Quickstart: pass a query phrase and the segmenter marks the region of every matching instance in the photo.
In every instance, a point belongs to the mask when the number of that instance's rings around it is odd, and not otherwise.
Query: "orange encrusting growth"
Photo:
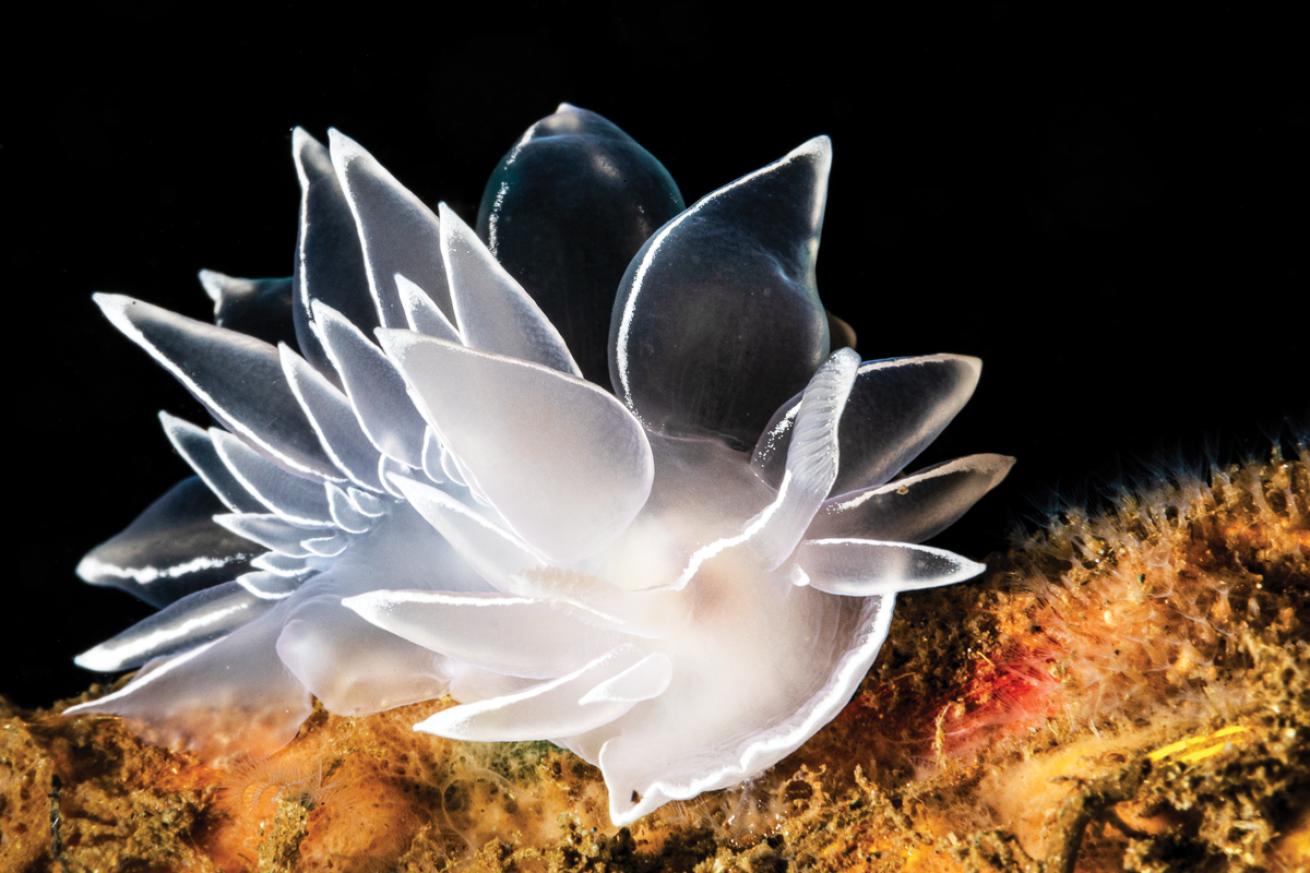
[[[786,761],[748,785],[669,805],[622,831],[608,825],[604,787],[594,769],[548,744],[460,744],[412,732],[410,726],[446,703],[421,704],[358,720],[315,713],[292,744],[266,759],[213,767],[142,742],[115,719],[12,713],[0,723],[0,869],[337,870],[709,870],[1027,871],[1306,870],[1310,830],[1310,468],[1303,448],[1297,457],[1222,469],[1206,478],[1178,476],[1099,513],[1067,513],[989,561],[990,573],[981,583],[903,595],[887,642],[860,691],[838,718]]]

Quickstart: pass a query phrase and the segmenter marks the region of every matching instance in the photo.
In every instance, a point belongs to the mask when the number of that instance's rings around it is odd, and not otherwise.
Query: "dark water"
[[[456,12],[440,5],[418,20],[268,7],[255,16],[175,19],[149,10],[31,22],[2,148],[14,270],[7,271],[9,553],[0,693],[30,705],[82,689],[88,678],[69,658],[147,611],[121,593],[84,587],[71,572],[83,550],[113,533],[182,474],[153,417],[159,407],[203,421],[180,387],[102,321],[89,300],[91,290],[123,291],[198,317],[210,304],[193,277],[200,266],[246,276],[290,273],[298,192],[288,153],[291,125],[343,128],[428,201],[446,200],[471,221],[488,171],[526,126],[564,100],[608,114],[663,160],[690,200],[782,154],[817,132],[833,136],[836,154],[818,278],[827,305],[855,326],[865,357],[952,351],[982,356],[986,367],[978,395],[923,461],[980,450],[1019,456],[1011,479],[940,542],[977,557],[998,546],[1015,522],[1122,465],[1215,444],[1222,455],[1256,446],[1285,419],[1310,413],[1310,294],[1306,277],[1307,97],[1295,84],[1291,22],[1248,15],[1149,20],[1104,9],[1056,16],[1008,4],[975,5],[960,13],[872,14],[857,21],[809,4],[786,13],[665,3],[558,12],[551,3]]]

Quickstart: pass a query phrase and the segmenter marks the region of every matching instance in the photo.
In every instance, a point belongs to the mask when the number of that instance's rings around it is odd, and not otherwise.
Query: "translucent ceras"
[[[851,348],[830,351],[829,323],[814,283],[831,150],[822,136],[687,206],[668,172],[634,140],[599,115],[566,105],[527,131],[492,173],[474,231],[445,204],[431,210],[355,142],[333,130],[327,147],[297,129],[292,151],[303,193],[293,276],[249,281],[203,270],[201,280],[215,302],[216,325],[114,294],[95,297],[110,321],[179,379],[215,419],[209,428],[161,414],[167,437],[194,471],[119,535],[90,552],[78,569],[87,582],[123,587],[160,611],[77,659],[101,672],[143,667],[123,688],[67,711],[118,714],[207,753],[266,752],[291,740],[316,696],[334,714],[359,715],[448,694],[456,701],[415,728],[468,740],[553,740],[602,769],[615,823],[628,822],[666,802],[740,782],[782,759],[838,713],[875,659],[900,591],[960,582],[982,566],[922,542],[951,523],[1007,473],[1012,459],[979,454],[901,475],[969,399],[981,372],[977,359],[944,354],[863,362]]]

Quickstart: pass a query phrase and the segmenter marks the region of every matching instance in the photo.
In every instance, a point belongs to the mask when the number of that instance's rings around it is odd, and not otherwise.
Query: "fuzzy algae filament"
[[[600,870],[712,870],[849,869],[874,871],[1267,870],[1283,873],[1305,869],[1310,823],[1304,800],[1310,787],[1310,657],[1305,616],[1310,615],[1310,457],[1302,446],[1295,456],[1176,476],[1096,512],[1059,517],[1014,544],[966,599],[952,591],[953,624],[940,622],[946,592],[907,594],[879,658],[854,700],[804,747],[757,781],[667,806],[626,829],[608,827],[603,785],[596,770],[546,744],[468,744],[432,738],[416,743],[408,725],[445,704],[422,704],[358,720],[315,713],[296,740],[260,770],[217,768],[142,743],[111,719],[57,719],[49,713],[10,713],[0,734],[7,839],[0,847],[5,865],[54,864],[50,794],[59,795],[59,855],[71,866],[243,870],[260,858],[272,869],[310,869],[331,852],[335,869]],[[1132,603],[1116,638],[1108,637],[1092,603]],[[948,741],[934,755],[934,718],[942,712]]]

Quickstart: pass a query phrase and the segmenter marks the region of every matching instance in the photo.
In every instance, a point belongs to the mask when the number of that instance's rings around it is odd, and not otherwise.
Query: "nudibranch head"
[[[924,544],[1003,478],[1012,459],[978,454],[899,476],[968,401],[981,372],[977,359],[943,354],[865,362],[849,347],[833,350],[814,275],[832,148],[820,137],[686,207],[668,171],[619,128],[595,114],[566,105],[527,130],[489,180],[475,232],[444,204],[432,211],[349,138],[332,131],[327,148],[298,129],[292,147],[303,196],[293,277],[248,281],[202,271],[217,323],[202,323],[123,296],[96,295],[108,319],[178,378],[215,418],[208,429],[162,414],[168,438],[194,471],[118,536],[89,553],[78,569],[87,582],[123,587],[160,611],[78,658],[90,670],[144,669],[120,689],[68,711],[121,714],[208,752],[269,750],[291,740],[316,696],[329,711],[354,716],[448,694],[458,701],[415,728],[459,740],[553,740],[603,770],[615,823],[757,774],[794,750],[842,709],[879,652],[898,592],[967,580],[981,565]]]

